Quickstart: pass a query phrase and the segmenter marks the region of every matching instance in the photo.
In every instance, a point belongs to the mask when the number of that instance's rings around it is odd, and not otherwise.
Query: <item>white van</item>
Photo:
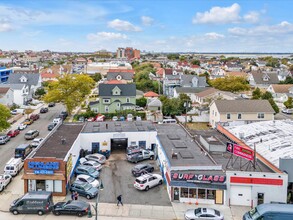
[[[11,111],[12,116],[13,115],[22,114],[24,115],[25,113],[25,109],[15,109]]]
[[[9,174],[14,177],[15,176],[19,173],[22,168],[24,164],[24,163],[21,158],[11,158],[6,164],[4,168],[4,173]]]
[[[177,123],[176,119],[163,119],[163,121],[157,123],[160,124],[176,124]]]

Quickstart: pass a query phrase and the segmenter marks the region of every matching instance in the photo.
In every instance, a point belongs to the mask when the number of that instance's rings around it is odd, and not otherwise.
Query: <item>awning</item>
[[[22,177],[22,179],[40,180],[64,180],[66,179],[64,175],[57,174],[49,175],[44,175],[28,174],[24,174]]]
[[[226,184],[219,184],[203,183],[194,183],[190,182],[176,181],[171,181],[171,183],[170,185],[174,187],[179,187],[194,188],[211,189],[225,189],[223,190],[227,189],[227,188]]]

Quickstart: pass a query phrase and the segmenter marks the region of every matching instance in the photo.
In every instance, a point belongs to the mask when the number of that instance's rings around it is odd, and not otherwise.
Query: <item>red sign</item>
[[[206,175],[202,174],[186,173],[171,173],[171,180],[178,181],[196,182],[209,182],[209,183],[213,182],[224,183],[226,179],[226,176],[218,175]]]
[[[230,178],[230,182],[233,183],[251,184],[271,185],[283,185],[283,179],[279,179],[265,178],[259,178],[243,177],[239,177],[231,176]]]
[[[226,147],[226,151],[235,155],[251,161],[252,160],[254,159],[254,151],[250,149],[242,147],[242,146],[236,144],[230,143],[228,142]]]

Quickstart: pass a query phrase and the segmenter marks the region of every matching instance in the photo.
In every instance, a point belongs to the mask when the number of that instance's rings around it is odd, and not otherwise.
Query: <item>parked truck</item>
[[[140,161],[149,159],[153,160],[154,158],[154,152],[147,150],[141,149],[136,150],[132,151],[126,155],[127,159],[129,162],[133,162],[136,163]]]
[[[12,176],[8,174],[1,174],[0,177],[0,192],[2,192],[7,185],[11,182],[12,178]]]

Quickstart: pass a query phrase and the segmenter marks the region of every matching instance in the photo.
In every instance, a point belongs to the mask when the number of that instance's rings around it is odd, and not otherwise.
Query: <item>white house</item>
[[[268,87],[267,91],[271,93],[273,97],[276,102],[282,103],[288,100],[288,97],[293,97],[293,84],[273,84]]]
[[[13,103],[13,90],[9,87],[3,87],[1,88],[0,86],[0,103],[7,106],[11,106]]]
[[[4,88],[9,86],[10,88],[13,92],[13,103],[14,103],[21,106],[22,105],[26,104],[25,103],[29,98],[29,87],[27,85],[23,84],[0,84],[0,88]]]

